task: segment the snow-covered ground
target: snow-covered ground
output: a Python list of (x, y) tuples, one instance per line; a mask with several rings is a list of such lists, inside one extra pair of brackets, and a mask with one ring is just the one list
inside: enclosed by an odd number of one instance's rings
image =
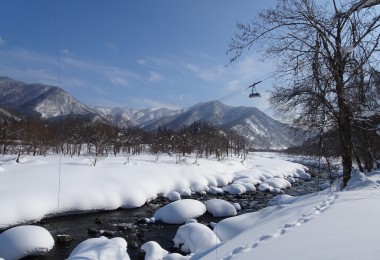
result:
[[(48, 215), (100, 209), (112, 209), (120, 207), (137, 207), (143, 205), (146, 201), (159, 196), (173, 197), (173, 191), (177, 192), (175, 201), (155, 214), (147, 223), (154, 223), (156, 218), (164, 220), (175, 212), (184, 224), (179, 230), (173, 241), (186, 252), (191, 252), (191, 256), (182, 257), (177, 254), (169, 254), (155, 243), (151, 242), (142, 247), (147, 254), (147, 259), (220, 259), (379, 259), (380, 253), (378, 242), (380, 231), (380, 171), (368, 175), (356, 174), (350, 182), (346, 190), (340, 192), (329, 190), (296, 198), (285, 195), (278, 195), (271, 206), (257, 212), (227, 218), (214, 225), (213, 236), (207, 227), (188, 219), (207, 210), (223, 214), (231, 209), (230, 205), (213, 202), (203, 206), (191, 200), (184, 200), (178, 204), (178, 194), (187, 195), (192, 192), (242, 192), (254, 185), (260, 189), (278, 193), (292, 182), (290, 178), (308, 178), (303, 166), (281, 160), (275, 157), (250, 154), (243, 164), (239, 158), (232, 158), (221, 161), (200, 159), (195, 165), (192, 158), (175, 165), (175, 159), (168, 156), (161, 156), (158, 162), (150, 155), (132, 157), (129, 164), (124, 157), (109, 157), (99, 161), (94, 168), (86, 157), (72, 158), (52, 156), (44, 157), (25, 157), (20, 165), (10, 161), (0, 167), (0, 227), (4, 228), (29, 221), (36, 220)], [(122, 239), (108, 240), (103, 238), (84, 241), (76, 251), (77, 256), (106, 256), (116, 252), (121, 252), (124, 260), (129, 258), (122, 253), (127, 243)], [(10, 229), (7, 236), (0, 234), (0, 242), (19, 236)], [(180, 210), (185, 204), (186, 212)], [(0, 258), (4, 256), (0, 249)], [(200, 236), (203, 240), (199, 244)]]
[[(304, 167), (300, 165), (278, 160), (252, 156), (242, 164), (240, 158), (231, 158), (221, 161), (209, 159), (199, 159), (195, 165), (193, 157), (176, 164), (174, 157), (162, 155), (156, 163), (154, 155), (132, 156), (128, 164), (126, 157), (107, 157), (99, 160), (95, 167), (91, 165), (91, 158), (81, 157), (68, 157), (50, 156), (42, 157), (36, 156), (24, 157), (21, 163), (10, 161), (0, 166), (0, 229), (6, 227), (40, 219), (50, 215), (102, 209), (111, 210), (121, 207), (126, 208), (140, 207), (147, 201), (160, 196), (172, 197), (174, 190), (181, 195), (189, 195), (193, 192), (208, 192), (211, 188), (228, 186), (231, 182), (245, 179), (245, 183), (260, 183), (275, 176), (280, 177), (304, 175)], [(243, 185), (239, 182), (242, 187), (246, 190)], [(280, 186), (276, 188), (284, 188)]]

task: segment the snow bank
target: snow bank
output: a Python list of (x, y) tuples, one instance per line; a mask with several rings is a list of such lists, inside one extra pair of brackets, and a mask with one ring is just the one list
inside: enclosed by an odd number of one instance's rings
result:
[(206, 226), (202, 224), (196, 223), (191, 223), (182, 226), (179, 228), (174, 238), (173, 237), (174, 246), (181, 249), (182, 252), (189, 253), (194, 253), (199, 251), (210, 246), (220, 243), (220, 241), (213, 231)]
[(212, 199), (204, 202), (204, 203), (206, 207), (207, 211), (215, 217), (226, 217), (233, 216), (237, 215), (236, 207), (227, 201), (220, 199)]
[[(162, 155), (157, 163), (152, 155), (144, 155), (134, 156), (130, 164), (125, 164), (125, 157), (106, 157), (98, 161), (95, 167), (91, 165), (90, 160), (84, 156), (78, 157), (62, 157), (61, 164), (59, 156), (33, 157), (25, 156), (21, 163), (9, 162), (2, 165), (0, 173), (0, 189), (0, 229), (6, 227), (40, 219), (47, 215), (77, 213), (81, 211), (110, 210), (120, 208), (132, 208), (141, 206), (146, 202), (164, 194), (174, 201), (181, 196), (189, 196), (194, 192), (223, 193), (222, 187), (228, 186), (229, 192), (233, 194), (239, 194), (255, 189), (252, 185), (256, 185), (269, 178), (276, 177), (283, 178), (292, 176), (296, 178), (303, 174), (305, 169), (301, 165), (280, 160), (261, 157), (249, 154), (243, 166), (239, 158), (228, 158), (221, 161), (198, 158), (198, 164), (187, 163), (175, 164), (175, 158)], [(58, 182), (59, 172), (61, 178)]]
[(183, 200), (175, 201), (161, 208), (156, 211), (153, 217), (156, 221), (160, 220), (161, 221), (168, 224), (181, 224), (185, 223), (189, 219), (196, 218), (202, 215), (206, 212), (206, 207), (203, 203), (196, 200), (190, 199), (185, 199)]
[(38, 226), (28, 225), (23, 225), (25, 226), (20, 226), (9, 229), (0, 234), (0, 257), (8, 260), (17, 259), (27, 256), (31, 256), (42, 255), (52, 249), (54, 245), (54, 240), (50, 233), (44, 228)]
[(110, 239), (106, 239), (108, 238), (102, 236), (98, 238), (91, 238), (86, 240), (82, 242), (73, 250), (68, 259), (69, 260), (81, 260), (85, 259), (100, 260), (119, 259), (120, 260), (130, 260), (129, 256), (126, 251), (127, 249), (127, 243), (124, 238), (117, 237)]
[[(140, 207), (146, 202), (162, 194), (167, 194), (174, 190), (182, 196), (190, 196), (192, 192), (202, 189), (208, 190), (210, 186), (221, 186), (232, 181), (234, 173), (245, 168), (238, 159), (227, 159), (222, 162), (215, 160), (208, 160), (200, 158), (197, 166), (191, 163), (179, 165), (175, 163), (175, 158), (168, 156), (161, 156), (157, 163), (151, 155), (134, 156), (130, 164), (124, 164), (125, 160), (123, 156), (102, 158), (95, 166), (91, 166), (89, 159), (84, 156), (78, 157), (62, 157), (61, 164), (59, 156), (25, 156), (20, 164), (11, 161), (2, 165), (3, 171), (0, 172), (0, 188), (0, 228), (41, 219), (47, 215), (98, 210), (110, 210), (120, 208), (131, 208)], [(59, 168), (61, 178), (59, 183)]]

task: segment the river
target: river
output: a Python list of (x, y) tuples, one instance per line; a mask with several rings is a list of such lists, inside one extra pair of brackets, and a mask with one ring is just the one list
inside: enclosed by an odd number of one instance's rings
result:
[[(160, 222), (153, 224), (146, 224), (144, 218), (152, 217), (155, 211), (170, 202), (165, 198), (158, 198), (147, 203), (140, 208), (130, 209), (121, 209), (110, 211), (104, 211), (65, 216), (55, 217), (44, 219), (35, 224), (46, 228), (56, 240), (58, 235), (70, 235), (74, 240), (70, 242), (66, 242), (56, 243), (53, 249), (43, 256), (33, 257), (26, 257), (22, 259), (49, 260), (55, 260), (66, 259), (77, 245), (81, 242), (92, 237), (98, 237), (102, 234), (109, 237), (124, 237), (128, 243), (127, 251), (131, 259), (144, 259), (144, 255), (140, 252), (140, 248), (143, 243), (153, 240), (157, 242), (165, 249), (171, 252), (176, 252), (172, 241), (177, 231), (179, 225), (171, 225)], [(256, 191), (247, 193), (240, 195), (230, 195), (194, 194), (190, 198), (202, 201), (214, 198), (220, 198), (232, 202), (238, 202), (243, 209), (237, 213), (242, 214), (257, 211), (267, 206), (267, 202), (274, 196), (267, 192)], [(287, 189), (285, 193), (293, 196), (297, 196), (307, 194), (318, 191), (318, 181), (315, 177), (308, 181), (300, 180), (293, 184), (291, 188)], [(198, 218), (198, 222), (208, 225), (211, 222), (218, 222), (224, 218), (216, 218), (207, 213)], [(326, 180), (327, 177), (318, 180)]]

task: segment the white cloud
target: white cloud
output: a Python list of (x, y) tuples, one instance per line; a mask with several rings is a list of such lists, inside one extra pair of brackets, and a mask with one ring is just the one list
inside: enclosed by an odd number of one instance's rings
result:
[(61, 52), (62, 54), (69, 55), (70, 53), (71, 52), (67, 49), (62, 49)]
[(149, 81), (152, 82), (160, 82), (163, 78), (159, 73), (152, 71), (150, 71)]
[(130, 85), (130, 80), (132, 79), (140, 81), (143, 81), (141, 76), (133, 72), (126, 69), (101, 63), (88, 61), (77, 59), (70, 57), (63, 57), (63, 62), (68, 65), (77, 67), (77, 68), (94, 72), (108, 79), (113, 85), (117, 86), (121, 86), (125, 87)]
[(195, 73), (196, 76), (202, 79), (207, 82), (214, 82), (222, 75), (224, 68), (221, 66), (216, 66), (210, 69), (204, 69), (199, 67), (199, 66), (189, 63), (187, 63), (186, 65), (185, 63), (185, 68), (194, 73)]
[(160, 101), (147, 98), (137, 98), (137, 97), (135, 98), (131, 101), (137, 105), (133, 106), (136, 108), (165, 108), (174, 110), (181, 109), (177, 106), (176, 106), (169, 104), (164, 103)]
[(118, 49), (116, 44), (110, 42), (106, 42), (108, 43), (105, 43), (105, 47), (110, 50), (115, 51)]
[(0, 35), (0, 46), (7, 44), (6, 43), (6, 42)]

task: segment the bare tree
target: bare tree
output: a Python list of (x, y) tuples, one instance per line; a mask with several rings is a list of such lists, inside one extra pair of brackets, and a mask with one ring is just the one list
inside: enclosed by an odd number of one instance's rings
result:
[[(380, 35), (379, 31), (380, 19), (376, 5), (380, 5), (380, 0), (350, 0), (346, 1), (330, 0), (321, 1), (309, 0), (278, 0), (276, 7), (259, 13), (258, 17), (249, 24), (238, 23), (238, 32), (230, 43), (229, 53), (232, 54), (231, 61), (237, 60), (244, 50), (255, 47), (259, 50), (264, 50), (266, 55), (277, 60), (277, 72), (276, 77), (278, 84), (272, 92), (270, 101), (274, 107), (288, 115), (292, 116), (294, 123), (304, 127), (317, 129), (323, 133), (337, 128), (340, 144), (340, 155), (342, 159), (343, 173), (343, 188), (351, 177), (354, 148), (352, 134), (356, 104), (364, 105), (363, 100), (357, 93), (362, 89), (358, 85), (362, 86), (368, 79), (368, 72), (378, 65), (378, 59)], [(360, 91), (362, 95), (367, 95), (365, 91)]]

